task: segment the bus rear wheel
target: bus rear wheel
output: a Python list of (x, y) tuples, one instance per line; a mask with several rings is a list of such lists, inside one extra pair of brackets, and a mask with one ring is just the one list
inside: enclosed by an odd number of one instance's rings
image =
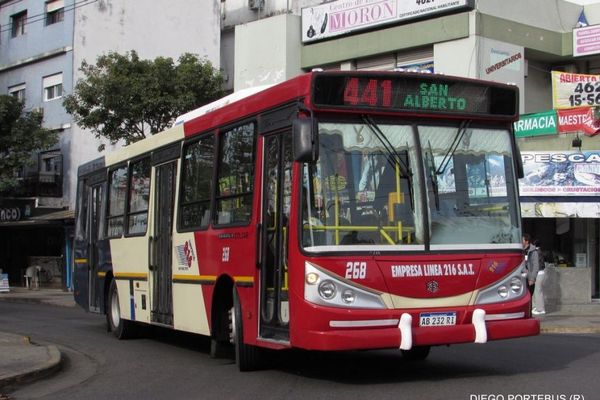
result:
[(108, 295), (108, 299), (106, 311), (107, 324), (110, 331), (120, 340), (130, 338), (135, 336), (135, 323), (121, 318), (120, 311), (120, 306), (117, 288), (115, 279), (113, 279), (110, 284)]
[(233, 292), (233, 302), (234, 304), (232, 312), (231, 329), (231, 335), (234, 342), (236, 362), (240, 371), (253, 371), (261, 368), (262, 364), (260, 348), (250, 345), (244, 343), (243, 321), (240, 300), (236, 289), (234, 287)]
[(401, 350), (403, 357), (409, 360), (414, 361), (423, 360), (427, 358), (431, 350), (431, 346), (416, 346), (408, 350)]

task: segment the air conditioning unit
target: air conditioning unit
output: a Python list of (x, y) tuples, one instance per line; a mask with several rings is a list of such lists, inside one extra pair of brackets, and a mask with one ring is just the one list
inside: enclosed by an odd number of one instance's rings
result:
[(264, 9), (264, 0), (248, 0), (248, 5), (249, 9), (254, 10)]

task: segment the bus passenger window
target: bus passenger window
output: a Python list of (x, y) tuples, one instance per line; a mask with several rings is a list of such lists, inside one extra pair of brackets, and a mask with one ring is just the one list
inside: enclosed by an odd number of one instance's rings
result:
[(254, 162), (255, 128), (254, 123), (249, 123), (232, 129), (223, 133), (221, 137), (217, 186), (216, 208), (215, 223), (220, 225), (248, 223), (251, 217), (254, 176)]
[(180, 206), (180, 228), (184, 230), (203, 228), (208, 227), (210, 219), (210, 199), (212, 192), (212, 181), (214, 165), (214, 135), (211, 134), (196, 142), (190, 144), (185, 147), (183, 152), (182, 179), (182, 184)]
[(87, 236), (88, 204), (88, 198), (87, 200), (88, 190), (89, 186), (88, 185), (87, 180), (80, 180), (78, 188), (77, 213), (76, 228), (76, 240), (85, 240)]
[(127, 193), (127, 166), (122, 166), (122, 167), (115, 169), (110, 172), (109, 192), (109, 200), (107, 220), (107, 229), (106, 234), (108, 238), (120, 237), (123, 232), (125, 208), (125, 201)]
[(150, 158), (145, 158), (130, 165), (130, 179), (129, 186), (130, 190), (128, 216), (128, 224), (127, 233), (131, 235), (136, 235), (145, 234), (148, 221), (149, 194), (150, 188)]

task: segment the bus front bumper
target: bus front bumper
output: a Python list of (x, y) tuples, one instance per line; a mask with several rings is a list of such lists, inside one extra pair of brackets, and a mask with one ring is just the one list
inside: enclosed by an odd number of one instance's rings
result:
[[(313, 350), (342, 350), (399, 348), (406, 350), (416, 346), (443, 345), (465, 343), (484, 343), (488, 341), (538, 335), (540, 331), (540, 325), (538, 320), (529, 318), (498, 320), (484, 320), (467, 324), (445, 326), (425, 327), (403, 324), (401, 320), (388, 320), (374, 321), (371, 326), (356, 327), (351, 324), (333, 324), (332, 329), (325, 331), (319, 331), (309, 330), (293, 340), (293, 346)], [(376, 326), (377, 322), (383, 325), (388, 324), (390, 327)]]

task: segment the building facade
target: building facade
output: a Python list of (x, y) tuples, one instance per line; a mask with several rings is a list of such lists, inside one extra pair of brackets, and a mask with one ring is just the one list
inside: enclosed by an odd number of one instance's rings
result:
[[(32, 0), (0, 0), (0, 91), (24, 98), (27, 109), (43, 107), (45, 127), (62, 130), (60, 142), (48, 155), (35, 156), (38, 162), (31, 172), (40, 183), (48, 183), (47, 171), (61, 175), (54, 177), (60, 196), (44, 196), (47, 192), (24, 196), (23, 215), (37, 206), (74, 208), (77, 166), (101, 155), (97, 150), (100, 144), (92, 134), (75, 126), (62, 108), (60, 95), (71, 92), (74, 83), (81, 77), (78, 67), (82, 61), (93, 62), (98, 55), (111, 51), (123, 53), (134, 48), (143, 59), (164, 56), (176, 58), (184, 52), (200, 54), (224, 71), (226, 91), (235, 91), (250, 87), (277, 83), (314, 68), (353, 70), (404, 70), (440, 73), (516, 84), (520, 90), (520, 112), (525, 115), (553, 109), (551, 71), (591, 74), (600, 74), (600, 55), (574, 56), (573, 29), (581, 19), (582, 10), (590, 25), (600, 24), (600, 5), (580, 6), (564, 0), (549, 3), (545, 0), (439, 0), (434, 4), (399, 1), (341, 0), (326, 2), (314, 0), (204, 0), (200, 2), (156, 0), (152, 2), (124, 0), (58, 0), (41, 2)], [(590, 301), (600, 296), (600, 214), (594, 211), (600, 204), (596, 195), (521, 196), (525, 230), (540, 240), (542, 248), (548, 250), (546, 261), (557, 266), (555, 282), (569, 278), (583, 286), (574, 290), (582, 296), (568, 301)], [(600, 138), (573, 131), (520, 138), (519, 143), (523, 154), (543, 153), (600, 152)], [(585, 168), (594, 173), (595, 164)], [(106, 146), (106, 153), (114, 148)]]
[(60, 132), (59, 141), (51, 148), (32, 155), (32, 165), (23, 169), (19, 174), (19, 186), (0, 195), (0, 207), (4, 212), (0, 227), (0, 268), (7, 272), (13, 285), (22, 282), (27, 266), (35, 265), (45, 268), (45, 283), (63, 287), (66, 283), (65, 255), (69, 253), (73, 214), (66, 209), (69, 203), (65, 193), (65, 165), (70, 164), (72, 126), (71, 119), (62, 106), (62, 93), (71, 92), (73, 72), (73, 27), (75, 0), (55, 0), (42, 2), (33, 0), (10, 1), (0, 1), (0, 93), (16, 97), (23, 101), (26, 111), (37, 110), (43, 112), (43, 127)]
[[(389, 0), (380, 2), (353, 0), (321, 1), (261, 2), (258, 9), (253, 1), (227, 0), (222, 3), (223, 42), (228, 43), (226, 51), (222, 53), (222, 63), (234, 80), (230, 87), (236, 90), (253, 85), (278, 82), (288, 78), (299, 70), (308, 71), (314, 68), (350, 70), (403, 70), (439, 73), (516, 84), (520, 90), (520, 113), (525, 114), (549, 110), (553, 107), (551, 70), (594, 75), (600, 73), (600, 55), (574, 56), (573, 31), (583, 14), (590, 25), (600, 24), (600, 5), (581, 6), (567, 1), (548, 2), (543, 0), (509, 0), (500, 2), (491, 0), (436, 1), (435, 5), (427, 2), (418, 3)], [(556, 266), (549, 269), (548, 298), (554, 304), (589, 304), (600, 296), (600, 249), (597, 243), (600, 236), (600, 213), (595, 211), (600, 204), (600, 198), (595, 195), (576, 196), (572, 193), (542, 197), (521, 194), (524, 229), (539, 240), (548, 264)], [(519, 143), (524, 156), (531, 156), (531, 152), (546, 153), (593, 152), (600, 151), (600, 139), (574, 130), (567, 133), (520, 138)], [(582, 138), (578, 148), (573, 148), (573, 138)], [(594, 173), (595, 165), (585, 167)]]
[[(0, 268), (9, 274), (11, 285), (22, 284), (25, 269), (34, 264), (53, 271), (52, 285), (66, 287), (70, 285), (72, 229), (78, 165), (105, 154), (97, 151), (101, 143), (91, 133), (76, 126), (62, 106), (62, 96), (72, 93), (75, 82), (82, 77), (79, 68), (83, 60), (93, 64), (97, 57), (112, 51), (122, 54), (134, 49), (141, 58), (153, 59), (159, 56), (176, 58), (187, 52), (204, 57), (216, 67), (220, 66), (220, 9), (217, 0), (194, 2), (183, 0), (155, 0), (151, 2), (123, 0), (0, 0), (0, 93), (14, 95), (25, 102), (25, 111), (44, 110), (43, 127), (61, 131), (59, 143), (51, 149), (32, 156), (34, 164), (22, 172), (21, 185), (11, 192), (0, 194), (0, 207), (5, 217), (0, 223)], [(105, 152), (110, 152), (116, 146), (106, 146)]]

